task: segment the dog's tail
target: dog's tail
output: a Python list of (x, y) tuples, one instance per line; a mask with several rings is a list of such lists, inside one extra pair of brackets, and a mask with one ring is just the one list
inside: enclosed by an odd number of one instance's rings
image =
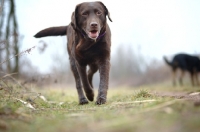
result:
[(173, 63), (168, 61), (168, 60), (166, 56), (163, 56), (164, 61), (170, 66), (173, 66)]
[(44, 29), (40, 31), (35, 35), (33, 36), (36, 38), (38, 38), (50, 36), (63, 36), (67, 34), (67, 30), (68, 26), (60, 26), (58, 27), (52, 27)]

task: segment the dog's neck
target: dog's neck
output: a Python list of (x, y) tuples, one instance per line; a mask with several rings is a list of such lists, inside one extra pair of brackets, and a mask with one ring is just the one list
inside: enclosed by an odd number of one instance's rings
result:
[(87, 50), (94, 45), (96, 44), (94, 43), (98, 43), (97, 42), (91, 39), (86, 38), (88, 39), (86, 39), (82, 37), (81, 37), (78, 42), (76, 46), (76, 50), (81, 51)]
[(106, 30), (105, 32), (101, 34), (96, 38), (98, 39), (102, 38), (106, 33)]
[(99, 42), (101, 40), (103, 40), (101, 39), (105, 36), (106, 32), (105, 32), (101, 34), (100, 34), (96, 40), (94, 40), (90, 38), (89, 39), (86, 35), (82, 34), (78, 37), (79, 39), (78, 38), (78, 43), (76, 45), (76, 49), (75, 47), (76, 53), (78, 56), (83, 58), (82, 53), (83, 53), (88, 50), (93, 46)]

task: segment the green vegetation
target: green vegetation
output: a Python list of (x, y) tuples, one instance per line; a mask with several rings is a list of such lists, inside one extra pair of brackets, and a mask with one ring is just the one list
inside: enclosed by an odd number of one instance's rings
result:
[[(104, 105), (97, 106), (93, 101), (86, 105), (78, 105), (76, 89), (72, 89), (68, 88), (64, 89), (54, 88), (45, 88), (41, 89), (37, 88), (27, 88), (16, 86), (9, 86), (0, 88), (0, 131), (11, 132), (56, 132), (54, 131), (65, 132), (67, 131), (72, 132), (103, 132), (101, 131), (110, 132), (132, 131), (137, 132), (153, 132), (157, 131), (166, 132), (188, 132), (190, 131), (195, 132), (199, 131), (200, 125), (200, 106), (195, 106), (193, 102), (200, 100), (193, 98), (188, 101), (190, 92), (198, 91), (199, 87), (172, 87), (167, 84), (160, 84), (158, 85), (151, 85), (138, 88), (127, 88), (123, 87), (114, 89), (110, 88), (108, 92), (108, 102)], [(96, 94), (97, 96), (97, 89)]]

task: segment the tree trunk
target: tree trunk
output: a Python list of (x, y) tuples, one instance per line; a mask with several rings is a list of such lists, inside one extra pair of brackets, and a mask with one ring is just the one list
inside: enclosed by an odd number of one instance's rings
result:
[[(18, 73), (15, 75), (18, 75), (19, 71), (19, 56), (16, 54), (19, 54), (19, 50), (18, 39), (19, 35), (18, 34), (18, 26), (15, 11), (15, 5), (14, 0), (9, 0), (9, 5), (10, 5), (8, 17), (7, 22), (5, 35), (6, 45), (6, 57), (5, 57), (7, 61), (6, 62), (6, 69), (7, 73)], [(12, 60), (8, 60), (13, 56), (15, 56)], [(13, 42), (10, 41), (11, 38), (13, 38)], [(13, 63), (10, 62), (12, 61)]]

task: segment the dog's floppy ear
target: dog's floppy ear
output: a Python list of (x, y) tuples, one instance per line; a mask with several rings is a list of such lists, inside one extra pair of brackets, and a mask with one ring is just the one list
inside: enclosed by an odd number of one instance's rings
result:
[(74, 30), (76, 30), (76, 21), (75, 12), (73, 12), (71, 18), (71, 24)]
[(99, 1), (100, 4), (104, 7), (106, 14), (111, 22), (112, 22), (112, 20), (110, 16), (110, 14), (107, 8), (103, 3)]
[(80, 4), (75, 7), (75, 11), (72, 13), (71, 20), (71, 24), (74, 30), (78, 29), (77, 28), (77, 18), (78, 8)]

